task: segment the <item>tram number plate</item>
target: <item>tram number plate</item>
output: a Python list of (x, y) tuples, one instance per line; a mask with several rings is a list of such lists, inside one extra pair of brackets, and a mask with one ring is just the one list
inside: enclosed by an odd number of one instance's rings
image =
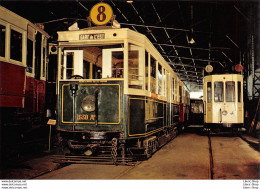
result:
[(104, 33), (101, 33), (97, 34), (83, 34), (79, 35), (79, 40), (94, 40), (105, 39), (105, 34)]

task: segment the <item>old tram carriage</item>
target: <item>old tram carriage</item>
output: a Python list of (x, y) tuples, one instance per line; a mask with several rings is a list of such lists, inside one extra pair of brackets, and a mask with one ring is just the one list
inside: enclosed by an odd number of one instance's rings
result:
[(211, 75), (205, 76), (203, 85), (204, 97), (203, 101), (204, 103), (204, 121), (206, 128), (212, 129), (223, 130), (237, 130), (243, 127), (244, 119), (244, 114), (243, 91), (243, 76), (239, 74), (215, 74)]
[(114, 161), (121, 155), (123, 159), (127, 156), (143, 156), (148, 157), (160, 147), (168, 141), (174, 138), (177, 133), (177, 126), (180, 121), (180, 117), (179, 106), (184, 102), (183, 93), (184, 95), (183, 83), (177, 76), (169, 65), (145, 36), (129, 29), (123, 28), (114, 28), (110, 26), (101, 26), (75, 30), (58, 32), (58, 111), (57, 128), (63, 141), (66, 141), (70, 150), (90, 155), (98, 154), (107, 151), (111, 153)]
[(1, 129), (2, 134), (1, 139), (7, 149), (6, 144), (19, 142), (25, 132), (36, 122), (41, 122), (45, 115), (45, 91), (46, 87), (47, 45), (47, 40), (49, 36), (44, 30), (34, 24), (12, 12), (1, 6), (0, 7), (0, 95)]

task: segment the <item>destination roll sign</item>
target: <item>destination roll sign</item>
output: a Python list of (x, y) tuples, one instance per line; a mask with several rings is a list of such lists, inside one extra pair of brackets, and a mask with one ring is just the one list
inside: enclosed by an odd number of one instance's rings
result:
[(101, 2), (93, 6), (90, 12), (90, 16), (92, 23), (99, 26), (104, 25), (105, 25), (112, 19), (113, 13), (111, 6), (105, 3)]

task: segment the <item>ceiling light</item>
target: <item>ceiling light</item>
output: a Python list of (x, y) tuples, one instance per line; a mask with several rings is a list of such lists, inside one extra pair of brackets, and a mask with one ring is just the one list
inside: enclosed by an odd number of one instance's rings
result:
[(195, 41), (192, 37), (191, 40), (189, 42), (190, 44), (194, 44), (195, 42)]
[(125, 2), (129, 3), (133, 3), (133, 0), (128, 0)]

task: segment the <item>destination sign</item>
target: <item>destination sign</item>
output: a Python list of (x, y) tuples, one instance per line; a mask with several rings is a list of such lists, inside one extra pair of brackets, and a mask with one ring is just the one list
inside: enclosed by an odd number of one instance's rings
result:
[(105, 34), (104, 33), (101, 33), (97, 34), (80, 34), (79, 36), (79, 40), (96, 40), (105, 39)]

